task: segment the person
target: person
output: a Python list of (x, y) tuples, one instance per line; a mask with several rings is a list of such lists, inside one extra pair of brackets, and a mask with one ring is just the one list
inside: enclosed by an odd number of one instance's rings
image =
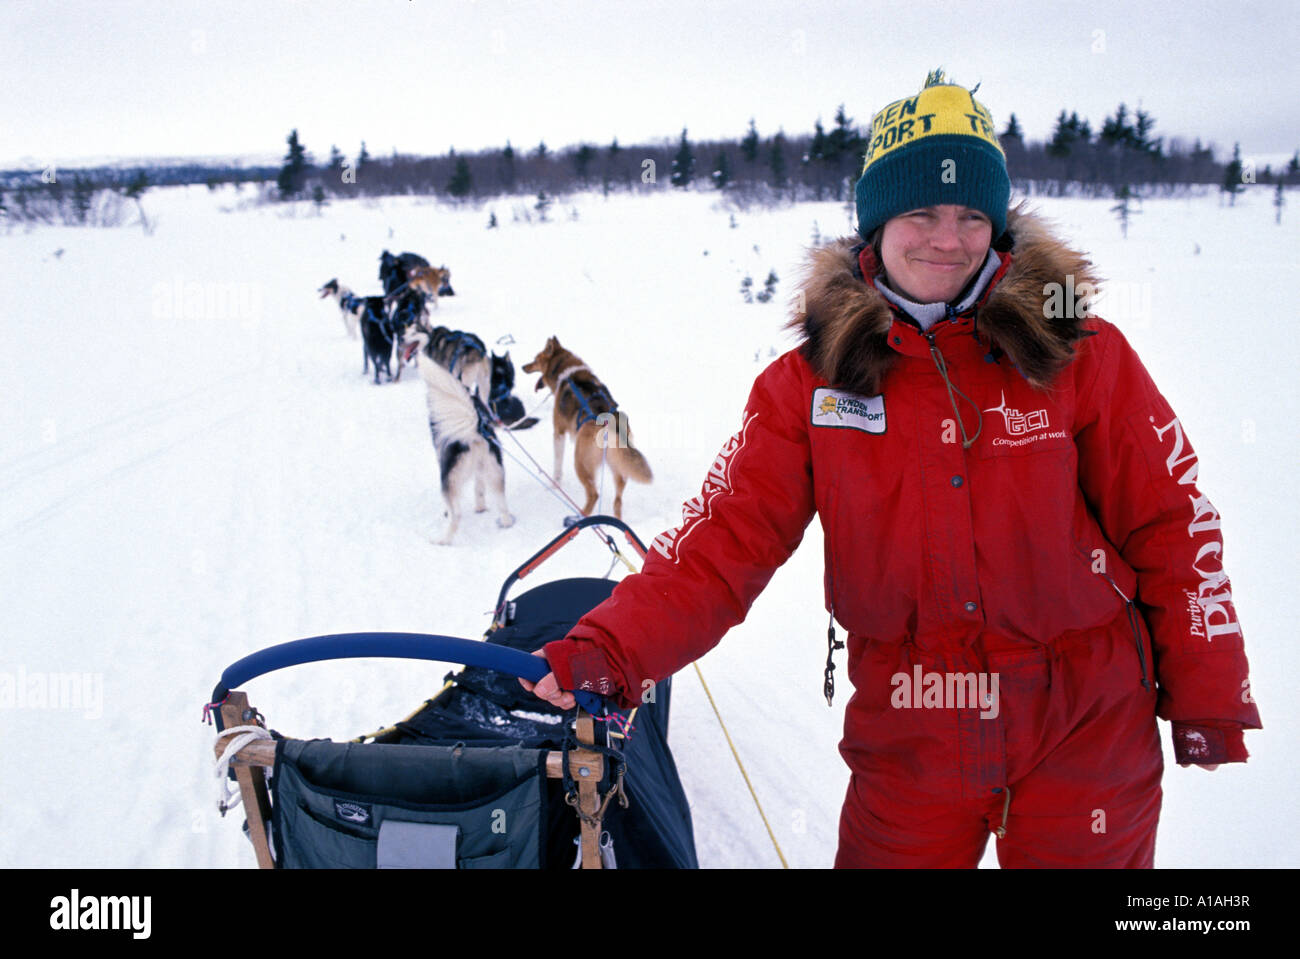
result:
[[(1185, 429), (1118, 328), (1086, 309), (1098, 281), (1090, 264), (1022, 204), (1010, 209), (1010, 181), (990, 113), (969, 91), (934, 73), (918, 92), (876, 113), (856, 197), (859, 235), (812, 250), (796, 328), (803, 342), (765, 368), (752, 388), (740, 428), (722, 449), (678, 527), (657, 537), (642, 569), (543, 653), (552, 671), (532, 688), (541, 698), (571, 708), (573, 689), (592, 690), (631, 707), (651, 685), (706, 653), (738, 622), (818, 513), (824, 530), (826, 608), (847, 633), (848, 672), (855, 691), (846, 708), (841, 752), (852, 773), (840, 820), (837, 867), (974, 867), (993, 832), (1003, 867), (1152, 867), (1164, 769), (1156, 717), (1171, 721), (1176, 761), (1210, 768), (1247, 759), (1242, 730), (1261, 728), (1223, 554), (1219, 514), (1198, 488), (1198, 462)], [(828, 650), (826, 693), (834, 687)]]

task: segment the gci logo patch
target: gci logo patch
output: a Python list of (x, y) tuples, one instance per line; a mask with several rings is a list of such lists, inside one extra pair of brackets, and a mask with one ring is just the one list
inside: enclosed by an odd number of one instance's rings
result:
[(887, 428), (883, 395), (865, 396), (828, 388), (819, 388), (814, 391), (812, 400), (811, 421), (813, 426), (837, 428), (850, 428), (874, 434), (883, 434)]

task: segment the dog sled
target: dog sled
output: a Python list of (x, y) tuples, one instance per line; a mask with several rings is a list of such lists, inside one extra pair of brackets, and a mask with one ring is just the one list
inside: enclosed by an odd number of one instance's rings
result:
[[(646, 549), (630, 528), (611, 516), (592, 516), (577, 521), (508, 576), (500, 590), (492, 621), (482, 642), (421, 634), (377, 633), (318, 637), (269, 647), (227, 667), (204, 713), (217, 724), (218, 775), (223, 789), (222, 814), (243, 803), (245, 826), (260, 868), (697, 868), (691, 814), (667, 741), (672, 680), (664, 680), (635, 711), (619, 711), (593, 693), (580, 694), (578, 709), (563, 711), (525, 691), (515, 677), (538, 681), (548, 666), (531, 652), (565, 635), (580, 617), (611, 594), (617, 580), (581, 577), (549, 581), (511, 598), (511, 590), (586, 528), (593, 528), (618, 559), (618, 544), (606, 530), (617, 530), (642, 559)], [(356, 657), (429, 659), (466, 664), (447, 676), (443, 688), (403, 721), (348, 742), (289, 739), (271, 730), (240, 687), (265, 672), (309, 662)]]

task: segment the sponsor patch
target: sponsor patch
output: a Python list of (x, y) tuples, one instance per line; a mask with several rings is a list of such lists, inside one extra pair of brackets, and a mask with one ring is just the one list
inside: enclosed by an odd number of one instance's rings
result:
[(883, 395), (864, 396), (830, 388), (819, 388), (814, 391), (812, 400), (811, 421), (812, 426), (836, 428), (850, 428), (874, 434), (883, 434), (887, 428)]
[(372, 825), (371, 805), (346, 801), (334, 800), (335, 813), (337, 817), (348, 822), (360, 825)]

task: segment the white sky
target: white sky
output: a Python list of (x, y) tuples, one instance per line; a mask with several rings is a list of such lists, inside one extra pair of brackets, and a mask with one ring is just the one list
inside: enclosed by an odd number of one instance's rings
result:
[(0, 0), (0, 34), (6, 41), (0, 72), (0, 164), (41, 165), (87, 157), (280, 156), (292, 127), (319, 161), (334, 143), (352, 157), (364, 138), (371, 153), (437, 153), (502, 146), (508, 137), (517, 149), (588, 142), (600, 145), (676, 138), (684, 125), (692, 139), (742, 136), (752, 115), (761, 134), (809, 132), (819, 114), (828, 128), (841, 101), (860, 127), (884, 104), (918, 88), (929, 68), (943, 64), (959, 83), (982, 83), (978, 94), (1001, 128), (1014, 111), (1031, 139), (1045, 138), (1060, 108), (1076, 110), (1097, 129), (1118, 103), (1141, 104), (1157, 119), (1156, 134), (1213, 140), (1221, 158), (1238, 140), (1246, 157), (1289, 156), (1300, 146), (1299, 17), (1293, 0), (1264, 4), (1165, 0), (983, 3), (925, 0), (889, 3), (773, 0), (517, 0)]

